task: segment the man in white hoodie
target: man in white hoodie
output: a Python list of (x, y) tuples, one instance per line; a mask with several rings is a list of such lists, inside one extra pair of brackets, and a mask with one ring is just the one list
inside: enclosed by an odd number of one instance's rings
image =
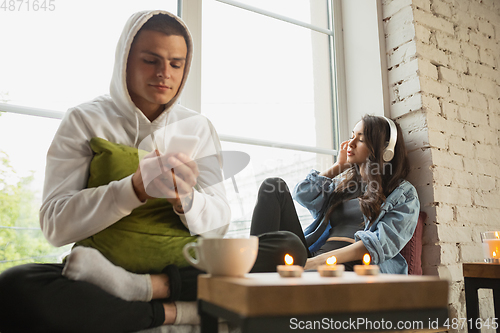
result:
[[(0, 275), (0, 332), (114, 332), (137, 331), (166, 324), (183, 323), (182, 307), (184, 303), (175, 301), (196, 299), (196, 276), (201, 272), (187, 266), (179, 254), (183, 244), (193, 240), (194, 235), (224, 236), (229, 224), (230, 211), (222, 181), (219, 139), (213, 127), (206, 118), (176, 103), (187, 78), (192, 56), (192, 42), (188, 29), (180, 19), (165, 11), (147, 11), (134, 14), (126, 24), (117, 47), (114, 71), (109, 94), (69, 110), (62, 121), (47, 155), (46, 175), (40, 221), (45, 236), (55, 247), (77, 242), (64, 264), (31, 264), (11, 268)], [(291, 233), (278, 233), (261, 237), (258, 258), (253, 271), (273, 270), (285, 251), (291, 253), (299, 264), (305, 264), (307, 254), (299, 239)], [(197, 145), (185, 151), (168, 154), (168, 145), (176, 136), (197, 137)], [(131, 151), (126, 161), (116, 161), (114, 156)], [(105, 165), (98, 164), (98, 156), (107, 157)], [(139, 162), (140, 151), (151, 152)]]

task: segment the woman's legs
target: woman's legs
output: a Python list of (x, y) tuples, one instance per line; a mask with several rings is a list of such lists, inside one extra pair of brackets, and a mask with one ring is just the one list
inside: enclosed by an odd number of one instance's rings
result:
[(93, 284), (81, 281), (72, 281), (61, 275), (64, 265), (60, 264), (29, 264), (11, 268), (0, 275), (0, 327), (1, 333), (18, 332), (126, 332), (132, 332), (162, 325), (165, 320), (165, 312), (162, 302), (158, 301), (146, 302), (129, 302), (113, 296)]
[(287, 185), (281, 178), (268, 178), (262, 184), (259, 190), (256, 205), (253, 212), (250, 235), (259, 235), (270, 232), (279, 231), (288, 231), (294, 233), (301, 241), (304, 247), (307, 249), (305, 237), (291, 196)]

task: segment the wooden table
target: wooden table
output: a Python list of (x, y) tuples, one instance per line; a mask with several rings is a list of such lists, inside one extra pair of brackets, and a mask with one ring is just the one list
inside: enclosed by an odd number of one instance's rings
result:
[[(484, 263), (463, 263), (463, 271), (465, 290), (468, 332), (480, 332), (480, 329), (483, 322), (480, 318), (479, 313), (479, 308), (478, 289), (485, 288), (493, 290), (494, 303), (496, 323), (500, 326), (500, 264)], [(488, 324), (492, 326), (491, 320)], [(497, 327), (497, 332), (499, 332)]]
[[(383, 274), (376, 276), (359, 276), (352, 272), (345, 272), (342, 277), (332, 278), (320, 277), (317, 272), (305, 272), (301, 278), (282, 278), (276, 273), (261, 273), (247, 274), (244, 278), (214, 277), (207, 275), (200, 275), (198, 279), (198, 299), (202, 333), (217, 332), (217, 317), (223, 318), (240, 326), (243, 333), (251, 332), (268, 333), (298, 331), (316, 326), (318, 332), (328, 329), (343, 331), (368, 331), (370, 327), (387, 330), (397, 330), (436, 329), (441, 328), (448, 317), (448, 282), (437, 277), (425, 276), (410, 276)], [(406, 325), (406, 327), (397, 327), (397, 325)]]

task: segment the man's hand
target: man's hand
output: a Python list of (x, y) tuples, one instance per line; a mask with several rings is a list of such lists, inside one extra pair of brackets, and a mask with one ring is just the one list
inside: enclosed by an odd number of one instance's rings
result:
[(193, 187), (196, 185), (199, 174), (197, 164), (187, 156), (181, 153), (168, 155), (160, 155), (158, 150), (145, 156), (132, 178), (133, 187), (139, 200), (144, 201), (150, 198), (166, 198), (174, 207), (177, 212), (183, 213), (191, 207), (193, 195)]

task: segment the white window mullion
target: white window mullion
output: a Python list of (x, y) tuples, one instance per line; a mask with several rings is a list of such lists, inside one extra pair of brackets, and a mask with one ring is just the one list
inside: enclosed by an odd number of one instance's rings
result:
[(62, 119), (64, 115), (64, 112), (59, 111), (36, 108), (11, 104), (4, 103), (0, 103), (0, 112), (7, 112), (41, 117), (57, 119)]
[(245, 9), (259, 14), (277, 19), (283, 21), (300, 26), (322, 33), (329, 35), (333, 35), (333, 31), (326, 29), (324, 29), (317, 25), (311, 24), (304, 22), (282, 15), (269, 11), (239, 2), (231, 0), (216, 0), (216, 1), (237, 7), (238, 8)]
[[(331, 62), (330, 49), (333, 38), (333, 34), (319, 34), (312, 30), (311, 33), (313, 69), (314, 93), (314, 115), (316, 122), (315, 126), (316, 140), (316, 146), (330, 149), (337, 148), (337, 137), (336, 120), (337, 108), (334, 103), (335, 97), (334, 84), (333, 79), (335, 75), (335, 67)], [(327, 1), (310, 1), (311, 23), (317, 26), (327, 26), (331, 30), (329, 23), (330, 18), (329, 7)], [(333, 163), (332, 156), (328, 156), (317, 154), (316, 159), (317, 165), (329, 165)]]
[(349, 137), (350, 129), (348, 123), (348, 114), (346, 94), (346, 82), (345, 71), (343, 34), (343, 30), (341, 1), (332, 0), (330, 3), (331, 9), (330, 13), (331, 17), (330, 23), (331, 25), (330, 29), (334, 30), (334, 34), (330, 41), (330, 49), (331, 63), (333, 75), (332, 80), (332, 95), (333, 99), (332, 103), (337, 111), (333, 118), (333, 126), (334, 130), (337, 130), (334, 141), (339, 146), (343, 138)]
[(180, 99), (180, 103), (184, 106), (197, 112), (201, 112), (201, 81), (202, 72), (201, 67), (202, 51), (201, 47), (202, 43), (202, 0), (181, 0), (178, 5), (181, 6), (179, 11), (181, 14), (183, 20), (189, 28), (193, 41), (193, 56), (189, 76)]
[(338, 152), (336, 150), (325, 148), (314, 147), (302, 145), (292, 144), (281, 142), (265, 140), (235, 136), (220, 134), (219, 137), (221, 141), (228, 142), (244, 144), (275, 148), (286, 149), (314, 153), (321, 154), (329, 156), (336, 156)]

